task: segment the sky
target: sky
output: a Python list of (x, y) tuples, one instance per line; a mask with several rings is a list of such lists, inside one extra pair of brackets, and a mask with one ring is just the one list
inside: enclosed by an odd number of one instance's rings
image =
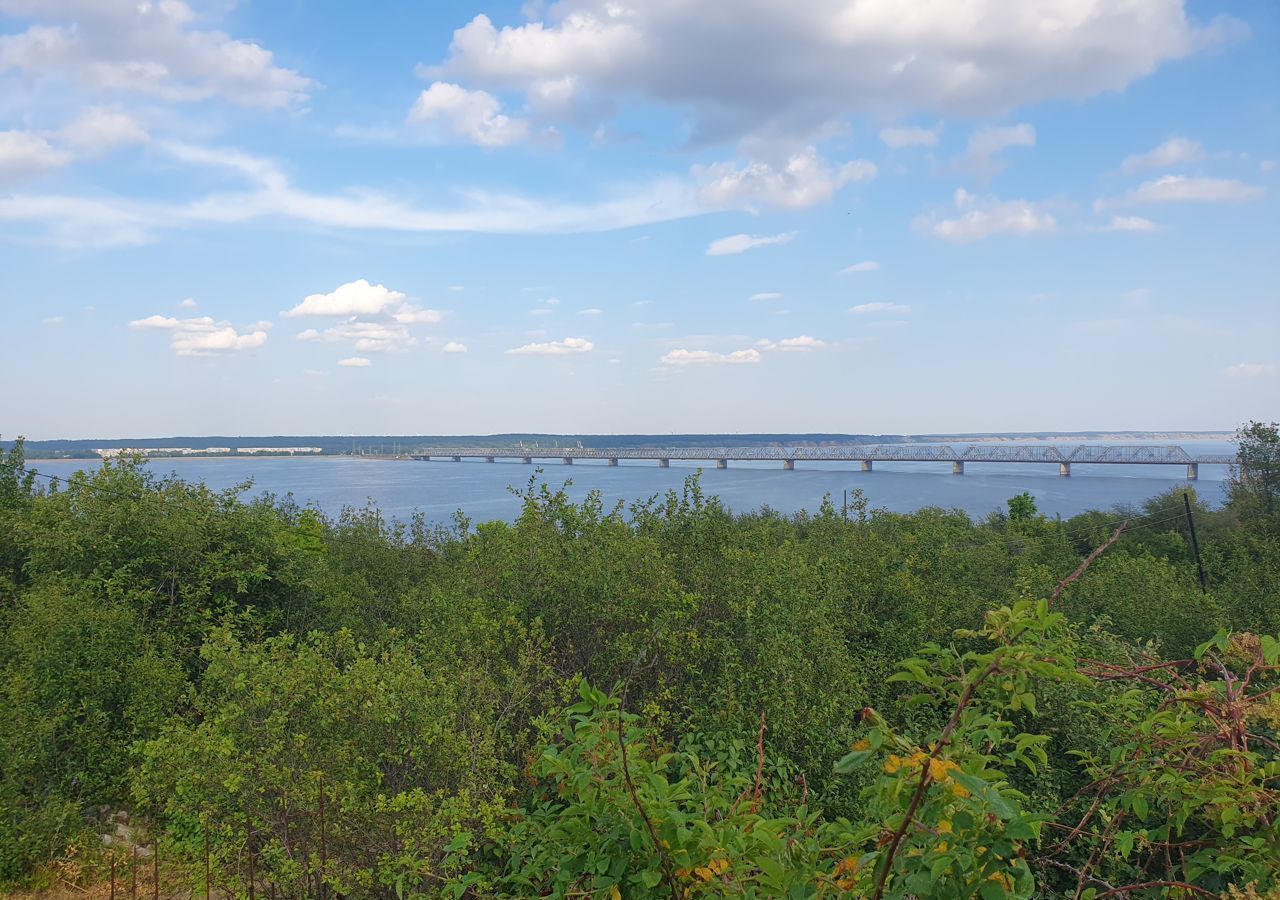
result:
[(1112, 429), (1230, 429), (1247, 419), (1280, 419), (1280, 9), (1269, 0), (1218, 3), (1171, 0), (752, 0), (592, 0), (420, 3), (208, 0), (0, 0), (0, 399), (0, 433), (37, 439), (187, 434), (824, 432), (899, 433)]

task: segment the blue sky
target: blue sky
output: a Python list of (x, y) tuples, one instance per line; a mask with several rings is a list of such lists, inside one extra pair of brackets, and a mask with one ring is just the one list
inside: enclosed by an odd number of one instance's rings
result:
[(381, 4), (143, 0), (0, 0), (0, 376), (0, 431), (36, 438), (186, 434), (784, 431), (905, 432), (1233, 427), (1244, 419), (1280, 417), (1280, 53), (1280, 14), (1271, 2), (904, 0), (746, 0), (730, 5), (667, 0)]

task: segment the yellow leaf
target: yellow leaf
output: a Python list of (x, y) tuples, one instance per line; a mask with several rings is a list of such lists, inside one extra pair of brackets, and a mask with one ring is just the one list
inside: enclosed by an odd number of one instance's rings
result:
[(704, 881), (710, 881), (714, 876), (714, 872), (709, 868), (705, 866), (700, 866), (694, 869), (694, 874), (700, 879)]
[(621, 894), (619, 889), (617, 885), (613, 885), (610, 890), (611, 900), (621, 900)]

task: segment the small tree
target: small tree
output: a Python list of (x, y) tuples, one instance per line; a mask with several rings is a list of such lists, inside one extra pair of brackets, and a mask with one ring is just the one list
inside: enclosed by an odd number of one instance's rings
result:
[(1272, 520), (1280, 513), (1280, 423), (1251, 421), (1237, 430), (1236, 437), (1238, 444), (1238, 465), (1233, 468), (1228, 480), (1229, 505), (1245, 518)]

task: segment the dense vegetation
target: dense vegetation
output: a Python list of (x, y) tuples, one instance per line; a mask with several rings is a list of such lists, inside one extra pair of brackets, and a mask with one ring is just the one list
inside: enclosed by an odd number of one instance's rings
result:
[(1142, 508), (1047, 520), (1025, 494), (985, 521), (935, 508), (904, 516), (870, 509), (858, 496), (847, 516), (827, 502), (813, 515), (731, 514), (690, 479), (681, 492), (613, 509), (594, 496), (579, 505), (534, 479), (516, 523), (387, 523), (375, 509), (349, 510), (335, 520), (284, 499), (189, 485), (126, 459), (51, 485), (26, 469), (20, 444), (0, 460), (0, 885), (97, 876), (108, 854), (89, 822), (100, 807), (124, 808), (159, 836), (163, 857), (202, 881), (206, 836), (216, 884), (243, 895), (251, 863), (261, 890), (281, 897), (574, 896), (616, 897), (787, 896), (948, 897), (1275, 896), (1280, 870), (1280, 447), (1275, 425), (1249, 424), (1227, 506), (1213, 511), (1190, 495), (1205, 581), (1202, 589), (1182, 491), (1155, 497)]

